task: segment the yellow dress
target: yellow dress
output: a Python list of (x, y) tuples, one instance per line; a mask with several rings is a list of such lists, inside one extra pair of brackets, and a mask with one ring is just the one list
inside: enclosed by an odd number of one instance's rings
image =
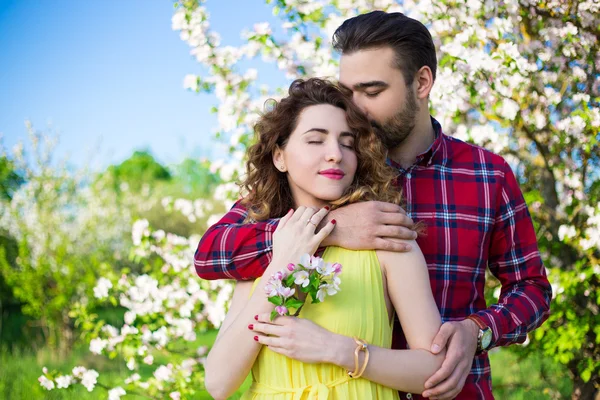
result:
[[(385, 301), (381, 267), (375, 251), (354, 251), (338, 247), (328, 247), (323, 255), (324, 260), (328, 262), (339, 262), (343, 267), (341, 275), (340, 292), (333, 296), (327, 296), (323, 303), (313, 304), (307, 302), (301, 311), (299, 317), (308, 319), (330, 331), (351, 337), (355, 336), (364, 339), (369, 343), (377, 346), (390, 348), (392, 340), (392, 326), (389, 319)], [(252, 368), (252, 384), (249, 390), (242, 396), (242, 400), (366, 400), (374, 399), (385, 400), (398, 400), (398, 391), (361, 378), (353, 379), (348, 376), (345, 369), (331, 364), (306, 364), (281, 355), (263, 347)]]

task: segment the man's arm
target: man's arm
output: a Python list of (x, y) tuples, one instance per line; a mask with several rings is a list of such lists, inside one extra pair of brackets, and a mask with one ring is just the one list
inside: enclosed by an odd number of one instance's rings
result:
[(500, 280), (502, 287), (498, 302), (485, 310), (473, 314), (491, 328), (493, 333), (492, 346), (502, 346), (525, 341), (527, 333), (540, 326), (548, 317), (552, 292), (539, 251), (532, 221), (521, 191), (510, 167), (504, 162), (504, 183), (500, 188), (495, 226), (492, 234), (488, 268)]
[[(472, 315), (492, 329), (493, 337), (491, 347), (525, 342), (527, 333), (541, 325), (548, 318), (551, 290), (539, 252), (531, 218), (522, 194), (512, 171), (504, 161), (504, 179), (499, 185), (495, 223), (491, 238), (488, 265), (492, 274), (500, 280), (502, 287), (498, 303)], [(422, 396), (446, 400), (454, 398), (462, 389), (471, 368), (472, 360), (476, 350), (478, 327), (472, 320), (446, 322), (434, 340), (432, 352), (436, 353), (440, 349), (449, 346), (443, 366), (424, 384), (427, 389)]]
[[(273, 219), (263, 222), (243, 224), (248, 212), (238, 201), (222, 219), (206, 231), (199, 244), (194, 257), (195, 269), (201, 278), (210, 280), (219, 279), (235, 279), (240, 280), (259, 278), (271, 261), (272, 253), (272, 235), (276, 228), (279, 220)], [(412, 229), (414, 224), (401, 207), (393, 204), (373, 201), (350, 204), (330, 212), (321, 224), (322, 227), (335, 218), (337, 223), (333, 232), (321, 245), (326, 246), (334, 245), (356, 250), (363, 249), (376, 249), (403, 252), (410, 251), (411, 246), (404, 241), (415, 239), (417, 235)]]
[(222, 219), (208, 229), (202, 237), (194, 256), (194, 263), (197, 273), (201, 278), (209, 280), (222, 279), (231, 279), (242, 280), (259, 278), (271, 261), (272, 255), (272, 235), (277, 226), (279, 218), (261, 222), (243, 224), (248, 212), (238, 201)]

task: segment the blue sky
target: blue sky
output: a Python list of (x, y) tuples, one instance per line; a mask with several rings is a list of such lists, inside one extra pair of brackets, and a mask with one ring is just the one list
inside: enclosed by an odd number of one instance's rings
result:
[[(96, 169), (122, 161), (137, 149), (149, 149), (162, 163), (177, 163), (187, 156), (204, 157), (217, 157), (210, 145), (217, 118), (208, 111), (216, 100), (210, 95), (200, 95), (183, 90), (182, 81), (187, 73), (201, 73), (201, 67), (189, 54), (189, 48), (171, 28), (172, 0), (89, 1), (43, 0), (0, 0), (0, 133), (5, 146), (10, 148), (19, 141), (28, 141), (23, 121), (29, 118), (37, 129), (60, 133), (57, 156), (67, 157), (74, 166), (89, 165)], [(239, 31), (261, 21), (275, 21), (270, 8), (261, 1), (249, 8), (247, 0), (209, 0), (206, 5), (211, 14), (211, 26), (221, 34), (224, 44), (240, 44)]]

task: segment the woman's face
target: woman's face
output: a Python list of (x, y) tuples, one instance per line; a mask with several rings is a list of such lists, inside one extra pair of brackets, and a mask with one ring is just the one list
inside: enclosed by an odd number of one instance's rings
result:
[(344, 110), (328, 104), (321, 104), (307, 107), (300, 113), (296, 129), (291, 134), (285, 147), (274, 152), (273, 159), (276, 168), (286, 173), (296, 207), (301, 206), (321, 207), (340, 198), (348, 187), (352, 184), (357, 167), (357, 159), (354, 147), (355, 134), (351, 132), (346, 121), (346, 114)]

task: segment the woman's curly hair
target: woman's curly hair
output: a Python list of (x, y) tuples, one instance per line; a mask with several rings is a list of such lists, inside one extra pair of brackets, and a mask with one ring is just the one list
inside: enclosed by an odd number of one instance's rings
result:
[(261, 221), (284, 216), (290, 208), (295, 207), (286, 174), (276, 169), (273, 162), (273, 154), (278, 146), (283, 149), (286, 145), (291, 134), (297, 126), (299, 116), (304, 109), (313, 105), (328, 104), (345, 110), (348, 127), (356, 136), (354, 147), (357, 158), (357, 169), (352, 183), (339, 200), (331, 202), (332, 209), (360, 201), (377, 200), (399, 204), (402, 193), (392, 185), (396, 175), (392, 168), (385, 163), (386, 151), (374, 132), (367, 118), (340, 89), (336, 84), (316, 77), (306, 80), (298, 79), (291, 84), (288, 96), (277, 102), (263, 115), (255, 126), (255, 143), (247, 151), (246, 178), (241, 184), (243, 196), (242, 203), (248, 210), (247, 221)]

